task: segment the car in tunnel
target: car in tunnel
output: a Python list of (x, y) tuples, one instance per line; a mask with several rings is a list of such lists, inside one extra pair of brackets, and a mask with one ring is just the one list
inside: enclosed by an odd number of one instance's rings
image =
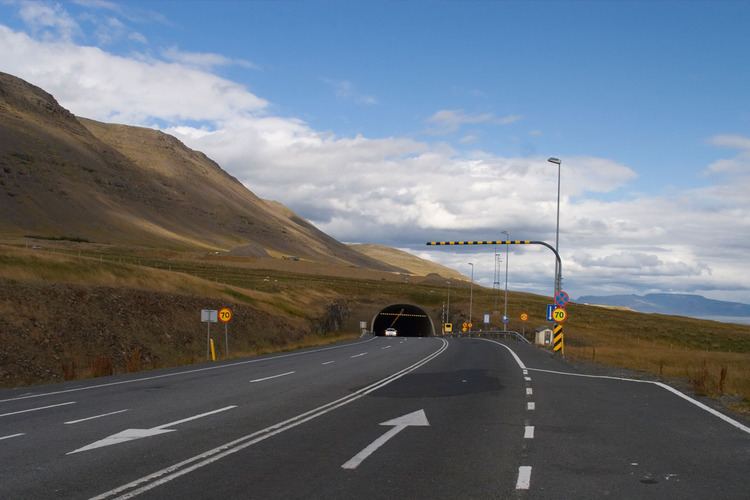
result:
[(397, 336), (397, 330), (394, 328), (386, 328), (385, 332), (385, 336)]

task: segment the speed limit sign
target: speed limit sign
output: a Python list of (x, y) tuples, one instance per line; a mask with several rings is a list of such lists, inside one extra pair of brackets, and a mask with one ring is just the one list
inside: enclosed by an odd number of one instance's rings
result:
[(218, 318), (221, 322), (226, 323), (230, 322), (232, 318), (233, 314), (230, 308), (226, 307), (224, 307), (218, 311)]
[(552, 313), (553, 320), (558, 323), (563, 323), (567, 318), (567, 313), (565, 309), (560, 307), (554, 309)]

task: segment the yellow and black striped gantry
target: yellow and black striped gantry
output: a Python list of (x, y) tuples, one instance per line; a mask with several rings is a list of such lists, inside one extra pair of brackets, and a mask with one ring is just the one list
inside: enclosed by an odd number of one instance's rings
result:
[(483, 240), (481, 241), (433, 241), (425, 243), (429, 246), (437, 246), (460, 245), (497, 245), (514, 244), (518, 245), (523, 244), (532, 244), (536, 243), (529, 240)]

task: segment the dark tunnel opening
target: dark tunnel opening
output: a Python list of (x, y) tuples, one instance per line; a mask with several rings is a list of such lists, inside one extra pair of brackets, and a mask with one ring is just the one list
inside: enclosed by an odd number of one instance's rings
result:
[(435, 335), (434, 325), (428, 314), (421, 308), (417, 306), (408, 304), (394, 304), (386, 307), (376, 314), (372, 321), (372, 331), (375, 335), (384, 336), (386, 328), (396, 328), (398, 336), (415, 337), (423, 337)]

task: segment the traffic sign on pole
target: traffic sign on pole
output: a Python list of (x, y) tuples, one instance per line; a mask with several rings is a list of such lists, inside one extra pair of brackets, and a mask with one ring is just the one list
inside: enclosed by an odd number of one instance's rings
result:
[(547, 304), (546, 307), (546, 317), (547, 321), (554, 321), (552, 314), (554, 310), (557, 307), (553, 304)]
[(522, 312), (520, 316), (521, 321), (525, 321), (524, 322), (528, 320), (528, 314), (526, 312)]
[(231, 309), (227, 307), (222, 307), (218, 312), (218, 320), (224, 323), (226, 323), (230, 322), (233, 316), (232, 310)]
[(557, 307), (552, 313), (554, 321), (557, 323), (563, 323), (567, 318), (567, 313), (565, 309), (561, 307)]
[(570, 300), (569, 295), (564, 291), (560, 290), (555, 296), (555, 304), (559, 307), (563, 308), (567, 305)]

